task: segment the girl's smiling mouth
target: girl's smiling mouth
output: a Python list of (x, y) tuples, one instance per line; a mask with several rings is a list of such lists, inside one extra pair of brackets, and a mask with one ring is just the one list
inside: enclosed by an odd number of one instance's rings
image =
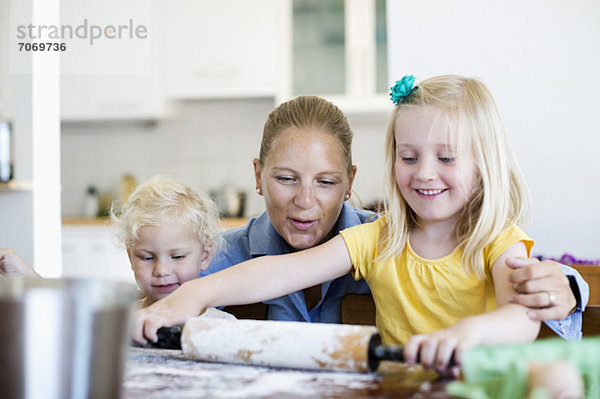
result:
[(448, 189), (416, 189), (414, 190), (418, 192), (417, 193), (423, 196), (431, 197), (432, 196), (436, 196), (446, 191)]

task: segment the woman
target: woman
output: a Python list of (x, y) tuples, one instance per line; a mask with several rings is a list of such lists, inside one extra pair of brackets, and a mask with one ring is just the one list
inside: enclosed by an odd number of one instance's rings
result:
[[(215, 257), (209, 267), (201, 276), (215, 272), (254, 257), (287, 253), (312, 247), (334, 236), (341, 230), (364, 222), (375, 217), (373, 213), (355, 208), (345, 201), (349, 199), (356, 168), (352, 163), (351, 152), (352, 132), (344, 115), (337, 107), (325, 100), (317, 97), (300, 97), (282, 104), (271, 113), (265, 123), (259, 158), (253, 160), (257, 194), (264, 196), (267, 211), (244, 226), (224, 233), (225, 245)], [(269, 319), (315, 322), (341, 322), (341, 301), (345, 295), (353, 293), (368, 293), (369, 289), (364, 281), (356, 281), (348, 275), (336, 280), (267, 302)]]
[[(319, 97), (302, 96), (281, 104), (268, 117), (264, 127), (259, 158), (253, 160), (257, 193), (265, 198), (266, 213), (251, 219), (247, 225), (223, 233), (225, 244), (201, 276), (213, 273), (254, 257), (282, 254), (313, 247), (338, 234), (340, 230), (375, 219), (377, 215), (352, 207), (347, 201), (351, 195), (352, 185), (357, 169), (352, 163), (351, 150), (352, 132), (345, 116), (335, 105)], [(559, 264), (551, 261), (539, 262), (535, 259), (523, 259), (520, 264), (510, 265), (516, 269), (510, 279), (521, 294), (514, 301), (531, 308), (531, 319), (544, 320), (561, 319), (571, 315), (560, 323), (556, 322), (548, 323), (552, 329), (565, 338), (578, 338), (581, 334), (581, 311), (587, 302), (588, 286), (575, 270), (562, 265), (569, 279), (563, 273)], [(341, 323), (341, 300), (348, 294), (370, 292), (364, 281), (355, 281), (349, 274), (329, 282), (266, 302), (268, 306), (268, 319)], [(570, 282), (577, 294), (571, 289)]]

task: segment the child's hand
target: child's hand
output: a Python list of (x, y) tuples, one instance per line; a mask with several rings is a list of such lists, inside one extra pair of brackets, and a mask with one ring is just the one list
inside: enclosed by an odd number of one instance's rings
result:
[(529, 363), (529, 382), (530, 394), (529, 398), (540, 397), (535, 395), (535, 391), (541, 388), (545, 394), (544, 397), (548, 396), (554, 398), (585, 398), (585, 386), (582, 375), (576, 367), (571, 363), (565, 360), (556, 360), (548, 364), (534, 363)]
[(141, 344), (145, 344), (149, 341), (156, 343), (158, 339), (157, 334), (157, 330), (161, 327), (169, 327), (178, 325), (182, 325), (190, 318), (198, 316), (204, 309), (199, 304), (197, 293), (194, 296), (194, 291), (190, 284), (195, 280), (190, 280), (182, 285), (168, 296), (156, 302), (150, 306), (136, 311), (133, 318), (132, 329), (132, 339)]
[(33, 269), (33, 268), (11, 249), (0, 249), (0, 274), (8, 276), (16, 276), (20, 275), (29, 276), (39, 276)]
[(570, 286), (568, 278), (563, 273), (559, 263), (547, 260), (541, 262), (535, 258), (508, 258), (505, 263), (513, 270), (509, 276), (509, 281), (519, 294), (512, 297), (509, 301), (530, 308), (528, 314), (531, 319), (536, 321), (555, 320), (561, 320), (568, 316), (576, 308), (576, 300)]
[(450, 327), (428, 334), (414, 335), (409, 339), (404, 348), (405, 361), (409, 364), (419, 363), (427, 369), (433, 368), (441, 374), (447, 376), (458, 377), (460, 370), (460, 363), (464, 352), (480, 343), (473, 332), (473, 328), (469, 327), (469, 319), (465, 318)]

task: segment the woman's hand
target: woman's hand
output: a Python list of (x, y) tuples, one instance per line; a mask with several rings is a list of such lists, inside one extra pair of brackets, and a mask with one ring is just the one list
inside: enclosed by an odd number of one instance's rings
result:
[(427, 369), (434, 369), (441, 375), (445, 376), (458, 377), (460, 373), (460, 366), (462, 357), (465, 351), (479, 344), (481, 340), (477, 339), (476, 326), (471, 322), (472, 318), (466, 318), (449, 327), (429, 334), (421, 334), (412, 336), (405, 345), (404, 350), (405, 361), (409, 364), (414, 364), (419, 363)]
[(134, 313), (132, 327), (132, 339), (139, 343), (145, 344), (149, 341), (156, 343), (158, 339), (157, 334), (157, 330), (162, 327), (169, 327), (178, 325), (182, 325), (189, 319), (197, 316), (205, 310), (199, 303), (197, 292), (194, 296), (194, 288), (192, 283), (197, 280), (191, 280), (181, 285), (179, 288), (166, 297), (156, 302), (148, 307), (139, 309)]
[(528, 315), (534, 321), (556, 320), (562, 320), (572, 313), (576, 306), (576, 300), (570, 286), (568, 278), (564, 274), (559, 263), (547, 260), (541, 262), (535, 258), (511, 258), (506, 260), (506, 264), (513, 270), (509, 276), (509, 281), (518, 293), (510, 298), (510, 303), (516, 303), (529, 308)]
[(17, 276), (21, 275), (28, 276), (39, 276), (33, 269), (30, 265), (11, 249), (0, 249), (0, 274), (8, 276)]

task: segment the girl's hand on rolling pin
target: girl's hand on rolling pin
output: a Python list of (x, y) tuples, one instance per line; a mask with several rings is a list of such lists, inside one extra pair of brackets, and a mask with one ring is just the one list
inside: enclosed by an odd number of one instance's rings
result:
[(17, 276), (21, 275), (26, 276), (39, 276), (27, 262), (26, 262), (17, 254), (11, 249), (0, 249), (0, 274), (8, 276)]
[(513, 270), (509, 276), (509, 281), (519, 294), (512, 297), (509, 302), (517, 303), (530, 309), (528, 314), (531, 319), (536, 321), (561, 320), (573, 312), (576, 306), (576, 300), (570, 286), (568, 278), (564, 274), (559, 263), (548, 260), (540, 262), (537, 258), (508, 258), (505, 263)]
[[(458, 377), (460, 373), (460, 366), (462, 357), (465, 351), (477, 345), (479, 342), (471, 332), (473, 330), (468, 325), (469, 323), (467, 319), (466, 318), (447, 328), (428, 334), (414, 335), (409, 339), (404, 348), (405, 361), (409, 364), (413, 364), (420, 363), (425, 369), (435, 369), (440, 375), (445, 376)], [(452, 360), (453, 365), (449, 365)]]
[(132, 339), (141, 344), (145, 344), (149, 341), (156, 343), (158, 339), (157, 330), (162, 327), (170, 327), (184, 324), (189, 319), (197, 316), (204, 310), (200, 305), (197, 297), (191, 284), (195, 280), (191, 280), (184, 283), (178, 288), (166, 297), (145, 308), (139, 309), (134, 313), (132, 327)]

